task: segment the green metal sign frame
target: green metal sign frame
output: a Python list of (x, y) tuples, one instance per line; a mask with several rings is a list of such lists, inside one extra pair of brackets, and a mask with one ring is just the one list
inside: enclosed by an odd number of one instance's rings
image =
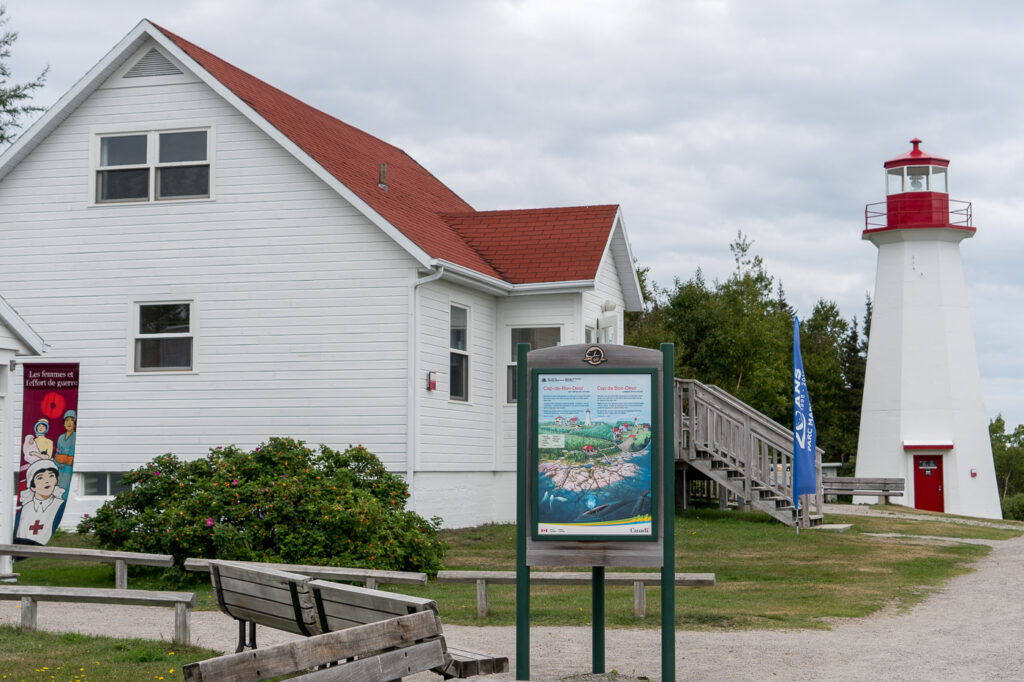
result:
[[(653, 406), (657, 399), (657, 369), (644, 367), (611, 367), (594, 370), (600, 374), (629, 373), (652, 373), (652, 477), (657, 469), (653, 461), (656, 433), (662, 457), (661, 485), (651, 484), (656, 491), (660, 486), (660, 500), (652, 502), (652, 538), (657, 540), (660, 529), (662, 543), (661, 572), (661, 678), (666, 681), (675, 679), (675, 560), (674, 521), (675, 515), (674, 344), (661, 344), (661, 387), (660, 410)], [(530, 676), (530, 568), (527, 562), (527, 544), (532, 529), (527, 525), (537, 521), (536, 499), (529, 500), (531, 481), (534, 499), (537, 491), (537, 467), (531, 468), (530, 448), (536, 448), (537, 421), (535, 414), (531, 423), (531, 409), (527, 394), (534, 386), (528, 387), (527, 363), (530, 346), (524, 343), (517, 346), (517, 371), (518, 393), (517, 416), (517, 514), (516, 655), (515, 664), (516, 680), (528, 680)], [(594, 673), (605, 673), (605, 570), (603, 566), (592, 566), (592, 668)], [(534, 380), (545, 372), (584, 374), (582, 369), (561, 370), (544, 368), (544, 372), (533, 374)], [(662, 504), (660, 528), (656, 525), (658, 501)], [(567, 537), (563, 535), (552, 540), (583, 540), (580, 536)], [(600, 535), (596, 540), (608, 541), (613, 539)], [(657, 427), (653, 419), (661, 419)]]

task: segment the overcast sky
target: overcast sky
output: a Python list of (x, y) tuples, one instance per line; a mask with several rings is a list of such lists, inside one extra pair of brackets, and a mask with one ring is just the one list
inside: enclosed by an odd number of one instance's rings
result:
[(734, 267), (728, 245), (742, 229), (804, 318), (819, 298), (836, 300), (846, 317), (863, 317), (865, 294), (873, 294), (876, 248), (861, 239), (865, 204), (885, 200), (882, 163), (910, 149), (909, 138), (921, 137), (925, 150), (951, 159), (950, 197), (973, 202), (977, 235), (961, 244), (987, 411), (1024, 424), (1024, 359), (1019, 351), (1024, 330), (1024, 237), (1020, 223), (1024, 174), (1024, 2), (807, 1), (453, 0), (333, 0), (0, 0), (19, 36), (11, 62), (14, 82), (28, 80), (49, 64), (48, 84), (35, 100), (52, 104), (144, 17), (328, 113), (404, 149), (478, 210), (614, 203), (621, 205), (635, 256), (663, 287), (702, 268), (708, 280), (727, 278)]

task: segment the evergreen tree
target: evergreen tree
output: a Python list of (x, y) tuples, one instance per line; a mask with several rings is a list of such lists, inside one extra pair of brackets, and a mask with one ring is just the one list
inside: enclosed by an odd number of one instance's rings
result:
[[(752, 252), (752, 242), (741, 232), (730, 246), (737, 268), (727, 280), (708, 283), (700, 269), (686, 282), (676, 279), (671, 290), (660, 289), (649, 281), (646, 267), (638, 271), (647, 301), (644, 312), (629, 315), (626, 326), (626, 343), (655, 349), (666, 340), (676, 344), (675, 376), (717, 385), (788, 428), (792, 426), (792, 331), (794, 310), (787, 301), (784, 287), (768, 273), (761, 258)], [(801, 343), (809, 390), (819, 431), (818, 444), (825, 450), (826, 461), (851, 462), (856, 451), (866, 358), (866, 341), (860, 339), (857, 319), (844, 321), (835, 302), (819, 301), (809, 317), (802, 321)]]
[[(22, 83), (10, 83), (11, 72), (7, 64), (13, 44), (17, 41), (18, 33), (11, 31), (3, 31), (0, 35), (0, 146), (8, 144), (14, 139), (16, 130), (20, 128), (20, 119), (29, 114), (41, 111), (42, 107), (29, 104), (32, 92), (43, 86), (48, 71), (48, 67), (33, 80)], [(0, 30), (3, 30), (8, 22), (5, 6), (0, 5)]]

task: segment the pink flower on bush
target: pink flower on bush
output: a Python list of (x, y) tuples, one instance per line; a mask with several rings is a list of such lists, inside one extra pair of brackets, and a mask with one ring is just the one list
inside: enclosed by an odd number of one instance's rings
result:
[(232, 486), (236, 486), (239, 485), (239, 481), (238, 479), (234, 479), (232, 482)]
[(206, 521), (206, 526), (211, 528), (214, 524), (214, 520), (210, 517), (208, 517)]

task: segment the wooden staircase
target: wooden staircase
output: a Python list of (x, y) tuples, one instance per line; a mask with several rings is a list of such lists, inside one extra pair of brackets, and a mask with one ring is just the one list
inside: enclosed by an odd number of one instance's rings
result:
[(743, 504), (765, 512), (786, 525), (808, 527), (820, 525), (823, 519), (822, 509), (821, 448), (816, 450), (816, 494), (802, 496), (799, 515), (794, 507), (792, 481), (793, 433), (718, 387), (676, 378), (675, 382), (676, 432), (675, 456), (677, 464), (681, 462), (701, 473)]

